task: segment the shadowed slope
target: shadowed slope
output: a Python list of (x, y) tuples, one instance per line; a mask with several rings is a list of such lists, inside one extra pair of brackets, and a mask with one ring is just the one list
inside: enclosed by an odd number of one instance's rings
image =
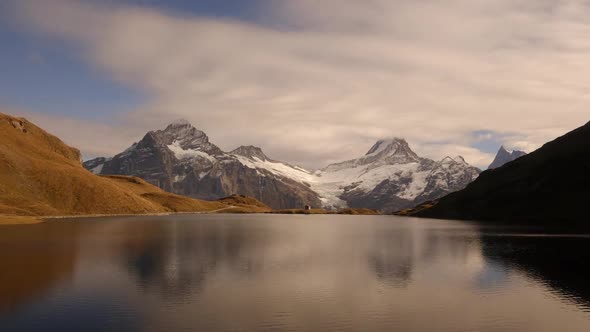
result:
[(497, 169), (485, 171), (465, 189), (442, 198), (433, 206), (414, 213), (415, 216), (450, 219), (477, 220), (517, 221), (554, 224), (564, 221), (570, 224), (586, 222), (588, 211), (587, 205), (590, 194), (590, 122), (588, 124), (550, 142), (534, 152), (519, 158)]

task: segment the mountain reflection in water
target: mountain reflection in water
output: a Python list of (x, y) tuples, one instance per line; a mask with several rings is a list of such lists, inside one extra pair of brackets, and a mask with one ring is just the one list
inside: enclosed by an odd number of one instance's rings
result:
[(458, 330), (590, 331), (590, 317), (586, 312), (590, 303), (590, 290), (585, 281), (590, 276), (585, 266), (588, 259), (590, 239), (582, 237), (530, 236), (527, 229), (486, 226), (450, 221), (419, 220), (385, 216), (183, 215), (179, 216), (100, 218), (50, 222), (38, 225), (8, 226), (0, 230), (0, 331), (40, 330), (89, 331), (114, 330), (150, 331), (188, 330), (225, 331), (303, 330), (314, 331)]
[(481, 237), (483, 249), (483, 255), (491, 262), (497, 262), (513, 270), (520, 271), (529, 278), (549, 287), (551, 291), (558, 295), (566, 302), (571, 301), (576, 302), (582, 310), (590, 311), (590, 265), (590, 236), (582, 235), (552, 235), (529, 234), (522, 232), (508, 235), (504, 234), (484, 233)]

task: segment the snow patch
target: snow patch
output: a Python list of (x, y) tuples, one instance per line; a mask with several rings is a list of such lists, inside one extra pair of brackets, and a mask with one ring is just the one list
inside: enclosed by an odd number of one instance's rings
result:
[(178, 160), (182, 160), (187, 159), (202, 158), (210, 161), (211, 162), (215, 162), (216, 158), (202, 151), (194, 149), (184, 149), (180, 146), (180, 142), (176, 139), (172, 144), (167, 146), (174, 154)]
[(270, 172), (275, 175), (292, 179), (299, 182), (308, 182), (313, 179), (313, 175), (309, 171), (299, 168), (292, 167), (288, 165), (283, 163), (266, 160), (262, 160), (258, 157), (248, 158), (238, 155), (234, 155), (237, 160), (246, 167), (254, 169), (261, 169), (266, 170)]
[(98, 174), (96, 175), (100, 174), (104, 166), (104, 164), (100, 164), (90, 170), (93, 174)]
[(183, 181), (186, 177), (186, 175), (175, 175), (173, 179), (173, 182), (176, 183)]

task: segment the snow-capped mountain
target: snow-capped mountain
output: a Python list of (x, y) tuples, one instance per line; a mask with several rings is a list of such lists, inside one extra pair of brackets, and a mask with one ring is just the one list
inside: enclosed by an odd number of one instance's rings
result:
[(526, 152), (517, 150), (508, 150), (503, 146), (501, 146), (498, 151), (495, 158), (488, 168), (489, 169), (499, 168), (505, 164), (514, 160), (527, 154)]
[(250, 146), (240, 147), (230, 153), (226, 153), (210, 142), (208, 136), (184, 120), (179, 120), (167, 126), (164, 130), (150, 131), (141, 140), (111, 159), (99, 158), (85, 162), (85, 167), (97, 174), (121, 174), (137, 176), (167, 191), (202, 199), (215, 199), (238, 193), (254, 197), (274, 208), (300, 207), (306, 205), (321, 206), (319, 198), (299, 174), (310, 175), (307, 171), (290, 165), (274, 161), (264, 155), (261, 149)]
[(414, 206), (423, 202), (441, 197), (451, 192), (462, 189), (479, 175), (480, 170), (467, 164), (462, 157), (451, 158), (447, 157), (438, 162), (426, 158), (422, 158), (412, 151), (404, 139), (397, 138), (386, 140), (379, 140), (363, 157), (331, 165), (316, 173), (320, 180), (311, 188), (320, 194), (323, 203), (327, 206), (341, 206), (374, 208), (386, 211), (393, 211)]
[(210, 142), (206, 134), (181, 119), (169, 125), (163, 130), (151, 131), (139, 142), (112, 158), (99, 158), (85, 162), (85, 167), (98, 174), (124, 174), (138, 176), (168, 191), (204, 199), (214, 199), (233, 194), (240, 194), (252, 196), (274, 208), (299, 208), (305, 205), (330, 208), (363, 207), (392, 211), (413, 206), (463, 188), (477, 177), (480, 171), (466, 163), (462, 157), (446, 158), (438, 162), (420, 157), (412, 151), (406, 141), (399, 138), (380, 140), (362, 157), (330, 165), (316, 172), (268, 158), (260, 148), (252, 146), (243, 146), (226, 153)]

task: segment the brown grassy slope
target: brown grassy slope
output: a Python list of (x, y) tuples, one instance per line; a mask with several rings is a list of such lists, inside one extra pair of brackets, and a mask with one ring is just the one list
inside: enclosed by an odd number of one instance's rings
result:
[(437, 201), (427, 201), (413, 208), (403, 209), (399, 211), (393, 212), (394, 215), (403, 216), (412, 216), (420, 212), (431, 208), (439, 202)]
[(100, 176), (103, 178), (114, 182), (121, 186), (121, 190), (130, 190), (141, 197), (161, 206), (165, 207), (168, 211), (177, 212), (209, 211), (223, 209), (227, 207), (224, 202), (199, 200), (179, 195), (169, 193), (164, 191), (159, 188), (154, 186), (139, 178), (131, 176), (111, 175), (107, 176)]
[(227, 213), (264, 213), (272, 211), (272, 209), (263, 203), (252, 197), (241, 195), (234, 195), (216, 200), (232, 208), (226, 209), (219, 212)]
[(342, 209), (337, 212), (338, 214), (359, 215), (381, 215), (381, 213), (379, 210), (363, 208), (344, 208), (346, 209)]
[(224, 203), (201, 201), (167, 193), (139, 179), (130, 177), (99, 177), (89, 172), (82, 167), (80, 160), (80, 153), (77, 149), (69, 147), (56, 137), (49, 134), (25, 119), (14, 117), (0, 113), (0, 214), (13, 215), (49, 216), (56, 215), (105, 214), (122, 214), (205, 211), (217, 210), (225, 207)]

